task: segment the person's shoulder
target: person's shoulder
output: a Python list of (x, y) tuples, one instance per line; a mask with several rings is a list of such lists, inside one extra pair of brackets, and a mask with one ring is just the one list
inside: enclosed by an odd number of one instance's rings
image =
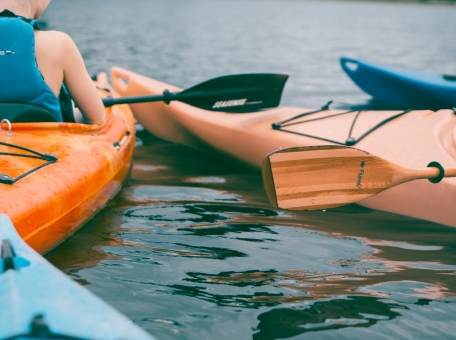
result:
[(76, 49), (77, 49), (74, 42), (71, 37), (67, 34), (63, 32), (59, 31), (36, 31), (35, 35), (37, 42), (43, 45), (53, 49), (55, 51), (59, 50), (65, 53), (70, 53)]
[(69, 35), (63, 32), (59, 31), (36, 31), (36, 34), (35, 34), (37, 38), (49, 41), (51, 41), (57, 44), (65, 44), (72, 43), (73, 41)]

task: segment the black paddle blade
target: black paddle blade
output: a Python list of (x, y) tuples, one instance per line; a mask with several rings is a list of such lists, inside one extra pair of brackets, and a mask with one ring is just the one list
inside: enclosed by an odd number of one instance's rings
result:
[(267, 108), (277, 107), (280, 103), (281, 97), (288, 75), (280, 74), (241, 74), (224, 76), (212, 79), (199, 84), (175, 94), (173, 100), (177, 100), (202, 109), (213, 111), (221, 111), (237, 113), (246, 112), (251, 112)]

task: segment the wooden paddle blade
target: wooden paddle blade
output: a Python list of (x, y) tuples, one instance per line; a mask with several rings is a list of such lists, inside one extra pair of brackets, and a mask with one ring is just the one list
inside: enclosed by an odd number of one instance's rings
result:
[(288, 75), (280, 74), (239, 74), (235, 75), (229, 75), (216, 78), (201, 83), (176, 94), (173, 100), (177, 100), (202, 109), (213, 111), (220, 111), (236, 113), (257, 111), (261, 109), (276, 107), (280, 104), (281, 97)]
[(369, 197), (398, 184), (413, 179), (409, 174), (409, 169), (403, 168), (366, 152), (353, 148), (341, 146), (317, 146), (313, 147), (300, 147), (280, 150), (267, 155), (263, 163), (263, 182), (269, 199), (272, 205), (286, 210), (322, 210), (356, 202)]

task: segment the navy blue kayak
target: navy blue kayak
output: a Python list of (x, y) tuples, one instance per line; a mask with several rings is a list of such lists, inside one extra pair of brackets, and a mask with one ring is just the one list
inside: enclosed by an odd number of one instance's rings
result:
[(120, 313), (108, 305), (54, 267), (31, 248), (20, 238), (10, 220), (6, 215), (0, 215), (0, 245), (1, 249), (0, 266), (0, 340), (7, 340), (37, 339), (112, 340), (131, 339), (140, 340), (153, 340), (153, 338)]
[(343, 69), (354, 82), (364, 91), (375, 98), (407, 108), (442, 109), (444, 108), (449, 109), (456, 107), (456, 76), (402, 69), (371, 63), (344, 57), (340, 57), (340, 62)]

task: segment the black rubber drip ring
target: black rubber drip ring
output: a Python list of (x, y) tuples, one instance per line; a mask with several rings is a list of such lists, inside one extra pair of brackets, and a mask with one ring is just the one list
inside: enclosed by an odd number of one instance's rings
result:
[(430, 162), (427, 167), (433, 167), (439, 169), (440, 173), (438, 177), (430, 178), (428, 179), (430, 182), (435, 184), (440, 182), (444, 177), (445, 175), (445, 171), (441, 164), (437, 162)]
[(169, 105), (170, 103), (173, 99), (173, 95), (169, 90), (165, 89), (163, 93), (164, 98), (163, 101), (165, 104)]

